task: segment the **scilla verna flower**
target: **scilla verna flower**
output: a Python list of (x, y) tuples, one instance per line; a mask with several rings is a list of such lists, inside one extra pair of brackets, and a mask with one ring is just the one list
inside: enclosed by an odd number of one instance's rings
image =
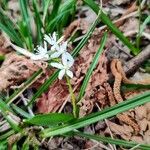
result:
[[(67, 51), (67, 42), (63, 42), (63, 37), (61, 38), (57, 41), (56, 35), (55, 31), (52, 36), (50, 35), (45, 35), (44, 38), (45, 41), (44, 41), (43, 45), (37, 46), (36, 52), (35, 54), (30, 52), (27, 50), (19, 47), (13, 44), (11, 44), (14, 49), (20, 53), (28, 57), (33, 60), (38, 60), (47, 61), (51, 59), (53, 62), (53, 58), (59, 58), (61, 55), (61, 58), (60, 63), (52, 62), (51, 65), (52, 66), (56, 68), (60, 69), (59, 76), (59, 77), (57, 78), (62, 79), (65, 74), (69, 76), (71, 78), (73, 77), (73, 73), (70, 70), (71, 66), (73, 65), (74, 61), (73, 57)], [(48, 51), (48, 44), (52, 46), (51, 47)]]
[(70, 57), (69, 55), (69, 60), (66, 54), (64, 58), (64, 56), (62, 56), (62, 63), (51, 63), (50, 65), (56, 68), (60, 69), (60, 71), (58, 77), (60, 79), (62, 79), (65, 74), (69, 76), (71, 78), (73, 78), (73, 74), (70, 70), (71, 66), (73, 65), (74, 61), (73, 57)]
[(63, 42), (59, 47), (59, 50), (55, 51), (51, 56), (51, 58), (57, 58), (61, 56), (65, 58), (66, 56), (66, 59), (71, 60), (72, 60), (72, 55), (71, 57), (70, 53), (67, 52), (67, 42)]
[(44, 40), (44, 47), (41, 46), (41, 45), (37, 47), (36, 52), (31, 58), (33, 60), (42, 60), (46, 61), (50, 59), (47, 48), (47, 44)]
[(47, 36), (49, 35), (44, 35), (44, 40), (49, 43), (52, 47), (51, 48), (52, 51), (59, 50), (59, 47), (56, 35), (56, 32), (54, 32), (51, 37), (51, 35)]

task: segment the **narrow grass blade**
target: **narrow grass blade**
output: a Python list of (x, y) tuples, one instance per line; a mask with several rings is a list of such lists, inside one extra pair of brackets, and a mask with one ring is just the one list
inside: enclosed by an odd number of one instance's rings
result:
[[(42, 93), (46, 91), (53, 82), (57, 79), (59, 71), (57, 70), (50, 78), (46, 80), (44, 84), (42, 84), (42, 85), (34, 95), (30, 101), (29, 102), (27, 106), (31, 105), (34, 101), (35, 102), (38, 97), (41, 96)], [(73, 57), (77, 56), (77, 55), (79, 52), (81, 50), (88, 40), (93, 32), (98, 22), (99, 18), (97, 18), (94, 23), (93, 23), (91, 27), (84, 37), (79, 43), (76, 47), (72, 52), (73, 53), (71, 53)]]
[(29, 16), (28, 9), (28, 2), (23, 0), (19, 0), (20, 8), (22, 16), (22, 20), (21, 22), (22, 26), (19, 26), (25, 28), (21, 30), (26, 32), (22, 32), (22, 33), (25, 37), (26, 41), (26, 43), (29, 49), (31, 50), (33, 49), (33, 45), (32, 42), (33, 44), (32, 37), (32, 31), (30, 21), (31, 16)]
[(4, 55), (0, 55), (0, 61), (1, 61), (5, 60), (5, 56)]
[(41, 69), (36, 72), (25, 82), (23, 87), (19, 89), (10, 96), (6, 101), (7, 104), (11, 104), (21, 93), (24, 93), (22, 92), (28, 88), (26, 87), (28, 87), (34, 83), (39, 77), (43, 72), (43, 70)]
[(52, 33), (58, 24), (61, 24), (57, 22), (60, 22), (62, 20), (63, 16), (67, 15), (70, 11), (70, 9), (67, 10), (59, 14), (49, 22), (46, 28), (47, 28), (46, 31), (48, 33)]
[(133, 91), (141, 89), (150, 89), (150, 85), (144, 85), (136, 84), (138, 85), (132, 84), (124, 84), (121, 86), (121, 90), (126, 92), (131, 91)]
[(47, 1), (42, 1), (43, 3), (43, 24), (44, 24), (46, 16), (47, 16), (47, 14), (50, 2), (52, 1), (50, 0), (45, 0)]
[(6, 103), (0, 99), (0, 107), (1, 113), (3, 116), (5, 118), (12, 128), (13, 129), (16, 131), (20, 131), (21, 129), (16, 122), (12, 119), (11, 114), (13, 114), (12, 111)]
[[(101, 12), (100, 18), (103, 23), (107, 25), (107, 26), (118, 38), (119, 39), (130, 49), (133, 54), (137, 55), (138, 53), (138, 51), (123, 34), (112, 22), (106, 14), (102, 11)], [(86, 3), (97, 15), (100, 9), (98, 5), (92, 0), (84, 0), (85, 4)]]
[(0, 3), (1, 6), (4, 10), (7, 9), (8, 5), (8, 0), (1, 0)]
[(105, 109), (99, 112), (94, 113), (85, 117), (79, 119), (72, 122), (68, 125), (64, 125), (57, 128), (53, 128), (46, 129), (41, 132), (41, 136), (44, 137), (48, 137), (56, 135), (60, 135), (74, 130), (91, 124), (96, 122), (99, 121), (106, 119), (123, 112), (136, 107), (150, 101), (150, 93), (148, 92), (144, 92), (146, 93), (137, 96), (133, 98), (120, 103), (112, 107), (108, 108)]
[(49, 86), (55, 81), (58, 76), (59, 71), (57, 71), (52, 75), (50, 75), (52, 76), (43, 83), (45, 84), (42, 84), (42, 85), (38, 90), (33, 96), (31, 100), (29, 102), (27, 106), (30, 106), (40, 95), (41, 97), (41, 94), (47, 90), (48, 90)]
[(13, 130), (11, 130), (1, 135), (0, 136), (0, 141), (1, 141), (8, 138), (9, 137), (16, 132)]
[(105, 45), (107, 37), (107, 33), (106, 32), (102, 38), (101, 43), (100, 41), (100, 46), (94, 57), (92, 62), (87, 72), (84, 80), (83, 81), (82, 85), (80, 89), (79, 95), (77, 101), (79, 102), (84, 95), (86, 88), (88, 84), (88, 83), (93, 71), (97, 64), (100, 56)]
[(30, 124), (42, 126), (46, 126), (57, 125), (59, 123), (65, 123), (74, 119), (74, 117), (72, 115), (60, 113), (48, 113), (50, 114), (45, 114), (37, 115), (29, 119), (24, 120), (25, 125), (26, 124)]
[(125, 147), (126, 148), (130, 148), (134, 147), (138, 145), (137, 149), (138, 148), (139, 149), (148, 150), (150, 149), (150, 145), (135, 143), (137, 142), (133, 142), (117, 139), (113, 139), (111, 138), (98, 135), (93, 135), (80, 132), (73, 132), (74, 135), (76, 135), (87, 138), (88, 139), (92, 139), (97, 141), (101, 141), (101, 142), (113, 144)]
[(12, 108), (17, 114), (22, 116), (26, 118), (31, 118), (32, 116), (28, 113), (26, 112), (22, 109), (14, 104), (11, 105)]
[(70, 9), (70, 13), (69, 11), (66, 15), (63, 16), (59, 25), (57, 23), (57, 30), (60, 35), (61, 35), (63, 27), (65, 27), (69, 22), (75, 18), (76, 5), (77, 1), (75, 0), (71, 0), (69, 1), (65, 1), (60, 7), (58, 14), (60, 14), (64, 12), (65, 11)]
[(53, 7), (50, 17), (49, 15), (49, 20), (50, 20), (56, 17), (60, 6), (61, 5), (61, 1), (63, 0), (56, 0), (58, 1), (53, 0)]
[(43, 35), (41, 30), (43, 26), (40, 14), (37, 1), (36, 0), (32, 0), (32, 3), (34, 11), (34, 16), (37, 30), (37, 39), (39, 41), (37, 41), (39, 45), (42, 41), (43, 36), (41, 35)]
[(0, 100), (0, 110), (3, 112), (12, 112), (11, 108), (1, 99)]
[(7, 17), (7, 14), (6, 16), (1, 8), (0, 11), (0, 29), (6, 33), (11, 39), (11, 40), (17, 44), (18, 46), (22, 47), (23, 46), (22, 41), (20, 38), (20, 34), (15, 31), (15, 26), (13, 22)]
[(150, 16), (148, 16), (144, 21), (140, 28), (140, 32), (139, 33), (141, 37), (142, 33), (144, 30), (147, 24), (150, 23)]
[[(57, 11), (57, 15), (53, 15), (56, 13), (52, 12), (52, 15), (49, 17), (51, 17), (49, 22), (46, 26), (46, 31), (47, 33), (51, 32), (50, 33), (54, 31), (58, 25), (61, 26), (62, 29), (64, 27), (64, 23), (63, 22), (65, 21), (65, 17), (69, 18), (67, 17), (69, 17), (68, 14), (70, 14), (70, 13), (72, 9), (71, 9), (74, 4), (76, 1), (74, 0), (68, 0), (70, 1), (65, 1), (59, 8), (59, 10), (56, 9), (55, 11)], [(55, 18), (56, 18), (56, 17), (60, 19), (57, 19), (57, 22)]]

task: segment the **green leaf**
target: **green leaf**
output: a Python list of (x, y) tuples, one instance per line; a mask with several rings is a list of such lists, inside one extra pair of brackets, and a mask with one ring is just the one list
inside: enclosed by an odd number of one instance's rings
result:
[(83, 79), (83, 83), (80, 89), (79, 95), (78, 98), (78, 103), (84, 95), (86, 88), (88, 84), (88, 83), (93, 71), (97, 64), (99, 60), (99, 58), (105, 45), (107, 37), (107, 34), (105, 33), (100, 43), (100, 46), (94, 57), (92, 62), (87, 72), (84, 81)]
[(50, 75), (52, 76), (43, 83), (45, 84), (42, 84), (42, 85), (38, 90), (33, 96), (31, 100), (29, 101), (27, 106), (30, 106), (41, 94), (47, 90), (48, 90), (49, 86), (55, 81), (58, 76), (59, 70), (58, 70), (52, 75)]
[[(70, 11), (70, 9), (67, 10), (59, 14), (49, 22), (46, 28), (47, 33), (52, 33), (57, 25), (59, 21), (60, 22), (62, 20), (63, 16), (67, 15)], [(60, 23), (59, 22), (59, 24), (60, 24)]]
[(52, 0), (45, 0), (47, 1), (42, 1), (43, 3), (43, 22), (45, 22), (45, 18), (46, 18), (49, 6), (49, 5), (51, 1)]
[(23, 0), (19, 0), (20, 8), (22, 16), (22, 22), (24, 25), (24, 29), (25, 27), (27, 32), (22, 32), (23, 35), (26, 35), (27, 34), (26, 38), (25, 36), (27, 46), (31, 51), (33, 48), (32, 33), (30, 21), (31, 16), (29, 16), (28, 11), (28, 1)]
[(12, 150), (17, 150), (17, 143), (15, 142), (12, 147)]
[[(15, 131), (13, 130), (9, 130), (11, 131), (7, 131), (7, 132), (2, 134), (1, 136), (0, 134), (0, 141), (5, 140), (6, 139), (15, 133)], [(2, 142), (0, 142), (0, 143), (1, 143)]]
[(43, 35), (41, 31), (41, 30), (43, 26), (40, 14), (39, 9), (37, 3), (37, 1), (36, 0), (32, 0), (32, 3), (34, 11), (34, 16), (37, 30), (37, 38), (39, 45), (42, 41), (42, 39)]
[(7, 143), (8, 145), (7, 140), (4, 140), (2, 141), (1, 139), (0, 144), (0, 150), (7, 150), (8, 148)]
[(50, 20), (56, 17), (60, 6), (62, 0), (56, 0), (58, 1), (54, 0), (53, 1), (53, 8), (50, 16), (49, 19)]
[(21, 129), (16, 122), (12, 119), (11, 115), (13, 115), (13, 112), (9, 107), (4, 101), (0, 99), (0, 107), (1, 113), (3, 116), (14, 130), (16, 131), (20, 131)]
[(74, 117), (72, 115), (60, 113), (50, 113), (48, 114), (43, 114), (37, 115), (29, 119), (24, 120), (24, 123), (27, 124), (31, 124), (35, 125), (44, 126), (57, 125), (59, 123), (65, 123), (74, 119)]
[(118, 139), (113, 139), (111, 138), (98, 135), (93, 135), (80, 132), (74, 132), (73, 131), (74, 135), (76, 135), (87, 138), (88, 139), (92, 139), (97, 141), (101, 141), (101, 142), (113, 144), (125, 147), (126, 148), (131, 148), (137, 146), (137, 147), (135, 148), (144, 150), (148, 150), (150, 149), (150, 145), (136, 143), (136, 142), (127, 141)]
[(147, 17), (144, 21), (140, 28), (140, 33), (139, 31), (140, 37), (145, 28), (148, 23), (150, 23), (150, 16), (147, 16)]
[(124, 84), (121, 86), (121, 90), (125, 92), (138, 90), (141, 89), (150, 89), (150, 85), (146, 85), (136, 84)]
[(12, 112), (11, 108), (1, 99), (0, 100), (0, 110), (3, 112)]
[[(119, 39), (130, 49), (133, 54), (137, 55), (138, 53), (138, 51), (123, 34), (112, 22), (106, 14), (102, 11), (101, 10), (101, 14), (100, 17), (99, 17), (102, 22), (106, 25), (107, 25), (107, 26), (112, 32), (113, 33), (119, 38), (117, 39)], [(84, 0), (85, 4), (86, 3), (97, 15), (100, 10), (99, 6), (92, 0)]]
[(27, 137), (27, 138), (24, 142), (22, 148), (22, 150), (29, 150), (30, 149), (29, 142), (29, 137)]
[(150, 101), (150, 93), (148, 92), (144, 92), (146, 93), (142, 94), (130, 99), (115, 105), (115, 106), (108, 108), (105, 109), (99, 112), (94, 113), (87, 116), (71, 122), (69, 125), (63, 125), (59, 127), (55, 128), (49, 128), (42, 131), (41, 132), (41, 136), (44, 137), (48, 137), (52, 136), (59, 135), (66, 133), (79, 128), (89, 125), (98, 121), (100, 121), (111, 117), (128, 110), (136, 107)]
[(67, 13), (65, 13), (67, 14), (63, 16), (61, 20), (60, 24), (57, 24), (57, 30), (60, 36), (62, 33), (62, 31), (63, 27), (64, 27), (73, 20), (74, 20), (75, 16), (76, 6), (77, 1), (75, 0), (68, 0), (70, 1), (65, 1), (60, 7), (59, 12), (58, 10), (58, 14), (62, 14), (64, 11), (69, 10), (71, 10)]
[[(59, 5), (58, 6), (54, 2), (55, 5), (53, 10), (51, 16), (50, 16), (48, 24), (46, 25), (46, 31), (47, 33), (52, 33), (56, 29), (56, 27), (58, 27), (58, 25), (61, 26), (61, 29), (64, 27), (64, 25), (66, 22), (65, 18), (67, 17), (67, 18), (69, 17), (68, 14), (71, 14), (72, 6), (74, 6), (75, 3), (77, 2), (75, 0), (69, 0), (69, 1), (66, 1), (61, 6)], [(55, 7), (57, 6), (57, 8), (55, 9)], [(58, 10), (58, 6), (60, 6)], [(56, 14), (58, 14), (56, 15)], [(59, 1), (59, 0), (58, 0)], [(56, 1), (57, 2), (57, 1)], [(57, 18), (57, 19), (56, 19)], [(65, 22), (65, 23), (64, 23)]]
[(22, 47), (23, 46), (22, 42), (20, 38), (20, 36), (15, 30), (15, 26), (13, 22), (7, 17), (7, 14), (6, 16), (1, 8), (0, 9), (0, 29), (6, 33), (11, 39), (11, 40), (17, 44), (17, 45)]
[(4, 55), (0, 55), (0, 61), (1, 61), (5, 60), (5, 56)]
[(22, 109), (14, 104), (11, 105), (11, 106), (15, 111), (16, 113), (26, 118), (31, 118), (32, 116), (28, 113), (26, 112)]

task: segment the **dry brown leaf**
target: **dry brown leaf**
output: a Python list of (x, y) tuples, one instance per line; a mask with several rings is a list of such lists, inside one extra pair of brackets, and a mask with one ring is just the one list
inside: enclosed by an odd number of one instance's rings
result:
[(78, 19), (78, 20), (73, 21), (66, 29), (64, 32), (64, 40), (66, 40), (72, 35), (79, 30), (81, 30), (83, 34), (87, 32), (88, 28), (88, 25), (86, 21), (82, 19)]
[(6, 55), (6, 58), (2, 65), (0, 69), (0, 91), (4, 90), (9, 87), (13, 85), (19, 84), (21, 82), (27, 79), (36, 71), (41, 67), (44, 67), (42, 63), (43, 62), (35, 62), (31, 60), (26, 58), (26, 57), (18, 55), (14, 53), (8, 53), (10, 54)]
[(93, 109), (94, 105), (93, 106), (93, 102), (94, 101), (90, 100), (91, 101), (83, 99), (81, 105), (83, 106), (80, 106), (80, 112), (79, 116), (82, 117), (86, 115), (91, 113)]
[(41, 98), (40, 97), (37, 103), (37, 107), (39, 112), (41, 113), (56, 112), (66, 99), (69, 94), (67, 85), (62, 81), (56, 81), (49, 89), (48, 93), (43, 94)]
[[(123, 139), (130, 140), (131, 136), (132, 138), (132, 133), (134, 132), (133, 128), (129, 126), (124, 124), (125, 125), (119, 125), (110, 121), (107, 121), (110, 129), (111, 129), (112, 133), (114, 133), (114, 134), (122, 137)], [(108, 128), (106, 128), (105, 133), (109, 134), (109, 132)]]

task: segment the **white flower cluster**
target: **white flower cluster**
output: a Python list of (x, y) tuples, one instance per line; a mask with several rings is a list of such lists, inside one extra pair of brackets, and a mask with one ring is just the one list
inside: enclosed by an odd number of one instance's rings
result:
[[(62, 42), (62, 38), (57, 41), (56, 35), (55, 31), (52, 36), (50, 35), (44, 35), (44, 42), (43, 46), (38, 46), (36, 50), (36, 54), (32, 55), (30, 58), (33, 60), (45, 60), (43, 61), (51, 60), (55, 58), (61, 58), (61, 62), (60, 63), (54, 62), (50, 63), (50, 65), (56, 68), (60, 69), (59, 75), (58, 78), (61, 79), (62, 79), (65, 74), (69, 76), (71, 78), (73, 77), (73, 73), (70, 70), (71, 66), (73, 65), (74, 61), (73, 57), (67, 51), (67, 42)], [(52, 46), (50, 47), (52, 48), (48, 49), (48, 45)]]

